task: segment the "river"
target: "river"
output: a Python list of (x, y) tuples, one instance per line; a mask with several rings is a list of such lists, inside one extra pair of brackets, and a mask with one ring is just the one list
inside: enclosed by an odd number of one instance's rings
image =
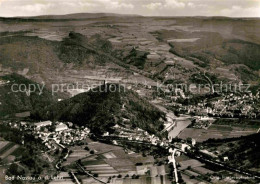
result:
[(175, 122), (176, 123), (173, 129), (168, 133), (169, 137), (174, 138), (178, 136), (181, 132), (182, 131), (186, 128), (191, 124), (191, 120), (187, 118), (183, 118), (181, 119), (176, 119)]

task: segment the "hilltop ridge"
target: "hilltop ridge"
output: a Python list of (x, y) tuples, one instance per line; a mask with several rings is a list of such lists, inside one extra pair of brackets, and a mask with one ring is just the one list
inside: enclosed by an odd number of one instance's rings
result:
[(113, 131), (112, 127), (118, 124), (123, 126), (138, 127), (143, 129), (153, 134), (160, 134), (160, 131), (164, 129), (165, 114), (145, 100), (138, 96), (138, 94), (118, 84), (104, 84), (89, 91), (70, 98), (36, 111), (32, 113), (32, 118), (37, 119), (41, 119), (57, 121), (69, 121), (79, 126), (87, 126), (96, 134), (101, 134), (108, 131), (112, 132)]

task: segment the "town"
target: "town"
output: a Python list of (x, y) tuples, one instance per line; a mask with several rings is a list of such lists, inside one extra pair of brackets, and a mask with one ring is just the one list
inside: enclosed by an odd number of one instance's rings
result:
[[(157, 183), (160, 179), (164, 183), (170, 183), (174, 181), (178, 183), (184, 180), (195, 180), (207, 182), (211, 181), (211, 178), (222, 180), (212, 174), (216, 171), (209, 170), (204, 164), (216, 165), (229, 170), (230, 173), (234, 173), (255, 178), (259, 177), (248, 171), (238, 170), (228, 164), (229, 158), (220, 156), (203, 148), (196, 142), (196, 138), (188, 137), (184, 139), (178, 138), (179, 136), (165, 138), (161, 139), (154, 135), (149, 135), (147, 131), (137, 128), (126, 126), (114, 125), (114, 133), (105, 132), (102, 137), (97, 137), (86, 127), (79, 127), (70, 122), (60, 122), (44, 121), (32, 123), (32, 122), (21, 121), (16, 123), (7, 121), (1, 123), (7, 126), (18, 129), (25, 134), (30, 134), (44, 146), (46, 150), (43, 155), (55, 164), (58, 179), (52, 181), (51, 183), (57, 183), (63, 181), (69, 181), (79, 183), (93, 181), (104, 183), (116, 183), (120, 181), (125, 181), (133, 179), (140, 182), (146, 178), (151, 178), (151, 182)], [(197, 116), (188, 116), (183, 119), (190, 119), (189, 127), (197, 129), (208, 129), (216, 120), (216, 116), (205, 117), (218, 110), (212, 110), (205, 114), (201, 114), (200, 111), (193, 112)], [(178, 126), (178, 120), (169, 115), (168, 122), (164, 126), (171, 125), (168, 129), (169, 133)], [(117, 163), (120, 165), (115, 165), (110, 160), (122, 160), (132, 163), (124, 169), (119, 169), (126, 163)], [(218, 103), (219, 106), (232, 102), (235, 97), (230, 96), (226, 100)], [(250, 96), (245, 96), (240, 100), (244, 99), (244, 104), (250, 100)], [(144, 146), (143, 152), (137, 149), (140, 145)], [(202, 109), (206, 107), (201, 103), (197, 107)], [(20, 140), (23, 145), (26, 144), (24, 140)], [(88, 177), (82, 177), (83, 172)], [(192, 109), (192, 105), (188, 108)], [(223, 114), (227, 111), (222, 111)], [(104, 144), (104, 149), (101, 148)]]

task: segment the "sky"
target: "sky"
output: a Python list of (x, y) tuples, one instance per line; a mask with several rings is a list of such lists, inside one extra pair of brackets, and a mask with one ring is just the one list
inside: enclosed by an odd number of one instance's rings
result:
[(217, 16), (240, 17), (260, 17), (260, 0), (0, 0), (0, 16), (5, 17), (26, 16), (49, 15), (56, 15), (76, 13), (109, 13), (132, 14), (137, 14), (147, 16)]

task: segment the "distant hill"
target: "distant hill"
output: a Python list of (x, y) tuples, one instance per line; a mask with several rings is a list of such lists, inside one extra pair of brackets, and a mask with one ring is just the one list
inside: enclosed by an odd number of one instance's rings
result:
[(63, 63), (72, 63), (79, 64), (84, 61), (95, 62), (99, 64), (106, 61), (105, 59), (95, 52), (95, 49), (89, 49), (84, 46), (90, 42), (96, 45), (101, 47), (97, 49), (105, 49), (103, 45), (109, 43), (99, 38), (95, 35), (92, 39), (88, 40), (88, 38), (78, 33), (70, 32), (68, 37), (64, 38), (61, 42), (42, 39), (38, 37), (26, 36), (20, 35), (8, 36), (12, 33), (6, 33), (0, 40), (0, 63), (4, 67), (9, 67), (15, 70), (23, 69), (26, 67), (32, 68), (35, 71), (40, 69), (45, 70), (49, 67), (58, 69), (61, 68)]
[(16, 34), (14, 37), (10, 32), (8, 34), (0, 38), (0, 63), (2, 66), (2, 68), (11, 68), (14, 73), (18, 70), (22, 70), (27, 67), (31, 69), (29, 72), (38, 72), (38, 70), (46, 70), (46, 68), (56, 68), (60, 66), (59, 62), (60, 62), (55, 52), (59, 47), (59, 42), (46, 40), (42, 39), (38, 37), (32, 37), (20, 35)]
[(46, 15), (30, 17), (0, 17), (0, 20), (5, 21), (9, 21), (28, 22), (33, 22), (52, 21), (69, 21), (73, 20), (74, 21), (79, 20), (93, 19), (112, 18), (118, 18), (137, 17), (142, 17), (141, 15), (129, 14), (124, 14), (106, 13), (78, 13), (74, 14), (58, 15)]
[[(53, 15), (33, 17), (11, 18), (5, 18), (1, 23), (4, 32), (0, 33), (0, 68), (26, 76), (38, 82), (45, 81), (47, 85), (79, 81), (84, 80), (85, 74), (100, 69), (100, 76), (110, 76), (118, 74), (114, 72), (110, 75), (110, 69), (117, 72), (119, 68), (124, 78), (136, 73), (152, 79), (164, 81), (174, 76), (180, 82), (190, 81), (190, 77), (199, 71), (210, 71), (223, 81), (244, 82), (259, 86), (260, 54), (259, 19), (249, 19), (218, 17), (141, 17), (133, 15), (103, 14), (83, 14)], [(179, 58), (168, 53), (171, 44), (171, 52), (184, 58), (184, 62)], [(24, 21), (19, 24), (19, 31), (15, 29), (20, 21)], [(147, 26), (143, 26), (143, 22), (147, 22)], [(111, 38), (118, 39), (115, 43)], [(154, 40), (155, 36), (159, 41)]]
[(86, 125), (88, 127), (96, 134), (101, 134), (107, 131), (112, 131), (111, 127), (117, 124), (124, 126), (137, 127), (144, 129), (153, 134), (160, 134), (160, 131), (163, 130), (163, 125), (165, 118), (165, 114), (145, 100), (138, 96), (138, 94), (117, 84), (105, 84), (94, 89), (88, 92), (83, 93), (71, 98), (46, 107), (37, 111), (32, 114), (32, 118), (37, 119), (45, 120), (49, 119), (54, 121), (58, 120), (63, 121), (70, 121), (77, 125), (82, 126)]
[(181, 56), (188, 56), (196, 58), (206, 63), (206, 64), (210, 64), (214, 59), (218, 59), (228, 65), (233, 64), (243, 64), (247, 66), (253, 70), (260, 70), (260, 45), (253, 43), (240, 40), (221, 40), (221, 38), (214, 37), (218, 39), (218, 43), (212, 44), (214, 40), (213, 38), (201, 40), (196, 42), (192, 44), (186, 44), (185, 46), (178, 43), (172, 43), (171, 46), (173, 47), (171, 51)]
[[(89, 39), (81, 34), (73, 32), (70, 32), (68, 37), (64, 38), (62, 42), (61, 42), (57, 51), (57, 54), (60, 60), (66, 63), (83, 64), (89, 64), (89, 63), (101, 65), (102, 65), (109, 60), (102, 55), (97, 52), (97, 50), (100, 51), (108, 52), (112, 50), (112, 46), (110, 42), (102, 39), (99, 35), (95, 35), (90, 38)], [(95, 48), (92, 48), (88, 45), (91, 44), (95, 46)]]
[[(68, 33), (68, 36), (61, 41), (53, 41), (44, 39), (34, 36), (24, 36), (22, 31), (14, 35), (7, 32), (0, 37), (0, 72), (9, 73), (17, 73), (27, 77), (34, 81), (39, 82), (44, 81), (49, 88), (53, 84), (64, 82), (63, 78), (72, 81), (66, 73), (72, 70), (84, 70), (95, 69), (95, 67), (103, 66), (107, 64), (109, 65), (111, 60), (98, 52), (103, 51), (105, 52), (112, 48), (110, 42), (101, 39), (98, 35), (88, 38), (80, 34), (73, 32)], [(96, 46), (95, 48), (86, 45), (90, 43)]]
[(207, 65), (211, 64), (216, 60), (223, 61), (226, 65), (237, 64), (243, 64), (247, 66), (253, 70), (260, 70), (260, 44), (235, 38), (226, 38), (219, 32), (209, 32), (205, 31), (189, 33), (184, 31), (182, 32), (178, 31), (166, 30), (156, 31), (158, 41), (159, 40), (164, 41), (168, 41), (171, 47), (171, 52), (182, 57), (196, 58), (202, 61)]
[(129, 14), (124, 14), (108, 13), (77, 13), (73, 14), (59, 15), (49, 15), (39, 16), (31, 17), (29, 18), (40, 19), (83, 19), (92, 18), (109, 17), (129, 17), (127, 16), (134, 17), (141, 17), (141, 15)]
[[(19, 75), (15, 74), (10, 74), (12, 75), (0, 76), (0, 117), (4, 117), (8, 115), (11, 116), (15, 114), (16, 113), (27, 111), (32, 111), (33, 109), (42, 108), (52, 103), (56, 102), (56, 100), (49, 91), (44, 88), (42, 94), (40, 94), (40, 91), (38, 87), (35, 92), (32, 92), (29, 96), (29, 93), (23, 92), (14, 92), (12, 90), (12, 86), (13, 84), (17, 84), (13, 89), (16, 91), (19, 89), (18, 85), (25, 85), (28, 90), (29, 84), (33, 84), (36, 85), (38, 84), (34, 82)], [(22, 91), (24, 91), (24, 87), (25, 86), (21, 87)], [(38, 85), (42, 86), (42, 83)]]

